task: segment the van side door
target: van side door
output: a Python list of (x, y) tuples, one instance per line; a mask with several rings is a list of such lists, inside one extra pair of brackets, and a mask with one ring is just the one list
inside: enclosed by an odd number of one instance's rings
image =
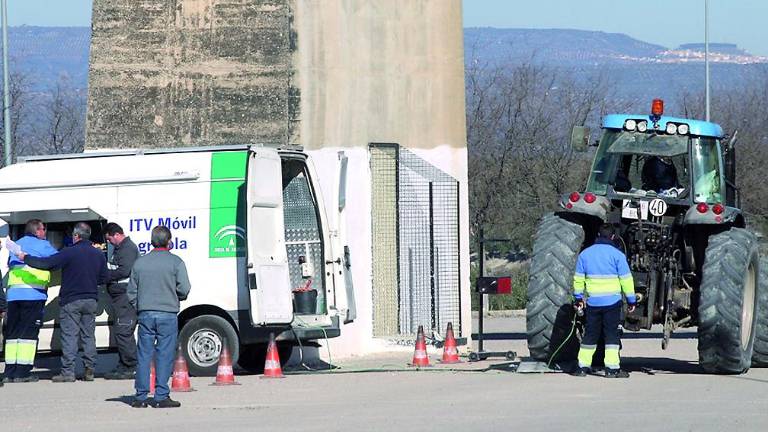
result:
[(246, 195), (247, 223), (247, 264), (251, 319), (254, 325), (275, 324), (289, 324), (293, 319), (293, 310), (289, 272), (284, 233), (281, 160), (275, 149), (259, 148), (250, 149), (247, 170), (247, 191)]

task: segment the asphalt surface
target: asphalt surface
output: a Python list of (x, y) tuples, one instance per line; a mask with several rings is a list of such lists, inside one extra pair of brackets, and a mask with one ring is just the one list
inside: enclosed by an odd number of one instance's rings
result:
[[(452, 366), (438, 365), (419, 371), (406, 367), (413, 351), (405, 347), (399, 352), (335, 362), (345, 373), (321, 373), (294, 375), (271, 380), (254, 375), (238, 375), (239, 386), (211, 387), (212, 378), (192, 378), (196, 392), (171, 394), (184, 405), (178, 409), (134, 409), (128, 406), (133, 392), (131, 381), (107, 381), (98, 378), (92, 383), (55, 384), (45, 380), (31, 384), (9, 384), (0, 389), (0, 415), (3, 431), (69, 430), (74, 431), (131, 431), (148, 430), (179, 431), (218, 430), (389, 431), (462, 430), (675, 431), (763, 431), (768, 429), (768, 369), (754, 369), (740, 376), (714, 376), (702, 374), (697, 364), (695, 331), (678, 333), (667, 351), (661, 351), (659, 334), (651, 332), (629, 335), (624, 339), (623, 366), (633, 371), (629, 379), (610, 380), (597, 376), (578, 378), (560, 373), (510, 373), (503, 358)], [(494, 318), (486, 320), (487, 350), (513, 350), (525, 357), (524, 318)], [(56, 372), (57, 358), (43, 358), (37, 371), (44, 379)], [(98, 373), (110, 369), (114, 362), (114, 354), (101, 357)], [(433, 364), (439, 359), (439, 350), (429, 350)], [(500, 370), (481, 371), (495, 365)], [(650, 373), (641, 372), (641, 368), (650, 368)], [(368, 372), (354, 372), (363, 369), (377, 370)]]

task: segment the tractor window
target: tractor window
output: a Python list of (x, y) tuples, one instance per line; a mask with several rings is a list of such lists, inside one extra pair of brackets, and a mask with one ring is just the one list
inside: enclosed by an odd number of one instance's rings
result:
[(723, 170), (720, 155), (720, 146), (718, 141), (712, 138), (694, 138), (692, 141), (692, 161), (694, 181), (693, 180), (694, 192), (693, 198), (695, 202), (717, 203), (723, 201), (723, 188), (724, 182), (722, 176)]
[(608, 130), (603, 137), (597, 152), (588, 184), (587, 190), (599, 194), (605, 194), (610, 186), (614, 191), (632, 193), (653, 191), (670, 197), (683, 197), (689, 189), (689, 179), (687, 165), (687, 138), (672, 136)]

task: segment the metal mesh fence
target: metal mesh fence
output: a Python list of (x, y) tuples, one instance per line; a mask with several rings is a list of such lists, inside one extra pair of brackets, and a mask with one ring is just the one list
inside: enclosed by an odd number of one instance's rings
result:
[(372, 144), (370, 149), (373, 184), (374, 336), (415, 335), (419, 325), (442, 333), (450, 321), (461, 335), (459, 273), (458, 182), (451, 177), (409, 151), (393, 144)]
[(317, 217), (317, 211), (307, 178), (303, 172), (299, 172), (283, 187), (284, 218), (287, 254), (290, 278), (292, 288), (298, 288), (307, 284), (307, 279), (303, 278), (299, 257), (304, 256), (312, 268), (312, 286), (319, 294), (315, 313), (325, 313), (325, 290), (323, 286), (323, 276), (324, 266), (322, 245)]

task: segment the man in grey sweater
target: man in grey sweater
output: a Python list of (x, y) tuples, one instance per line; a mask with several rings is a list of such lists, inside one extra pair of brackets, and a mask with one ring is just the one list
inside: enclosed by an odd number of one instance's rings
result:
[(170, 390), (168, 384), (171, 375), (177, 341), (178, 323), (177, 315), (180, 310), (180, 301), (186, 299), (191, 287), (183, 260), (167, 250), (171, 240), (171, 232), (166, 226), (156, 226), (151, 233), (151, 243), (154, 249), (149, 253), (137, 259), (130, 276), (127, 291), (128, 298), (138, 311), (138, 361), (135, 379), (136, 396), (131, 406), (138, 408), (144, 408), (148, 406), (147, 398), (149, 393), (150, 363), (154, 353), (156, 372), (156, 387), (153, 406), (159, 408), (174, 408), (182, 405), (169, 397)]

